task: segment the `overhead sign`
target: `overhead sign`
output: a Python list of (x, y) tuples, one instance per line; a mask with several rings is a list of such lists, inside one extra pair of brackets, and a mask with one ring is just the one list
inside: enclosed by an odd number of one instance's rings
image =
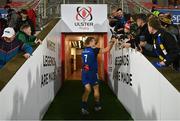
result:
[[(107, 26), (102, 25), (106, 22), (107, 18), (107, 5), (93, 5), (87, 4), (89, 5), (81, 4), (66, 4), (61, 6), (61, 14), (63, 22), (66, 24), (71, 31), (72, 32), (107, 32)], [(103, 26), (104, 27), (99, 27), (99, 26)]]
[(176, 24), (180, 24), (180, 10), (176, 9), (172, 10), (168, 9), (159, 9), (160, 12), (167, 13), (171, 13), (172, 15), (173, 23)]

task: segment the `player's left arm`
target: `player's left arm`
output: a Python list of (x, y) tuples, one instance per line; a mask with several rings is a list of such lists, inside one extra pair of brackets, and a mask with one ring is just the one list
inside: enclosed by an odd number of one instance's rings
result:
[(117, 39), (115, 38), (111, 38), (111, 40), (106, 48), (104, 48), (100, 49), (99, 53), (103, 54), (110, 51), (115, 43), (116, 43)]

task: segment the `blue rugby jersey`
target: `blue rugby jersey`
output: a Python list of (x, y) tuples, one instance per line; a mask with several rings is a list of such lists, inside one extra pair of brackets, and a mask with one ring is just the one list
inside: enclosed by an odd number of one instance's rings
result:
[(97, 48), (87, 47), (83, 50), (82, 55), (83, 68), (82, 66), (83, 70), (84, 71), (92, 71), (96, 73), (98, 72), (98, 65), (97, 56), (99, 52), (100, 48)]

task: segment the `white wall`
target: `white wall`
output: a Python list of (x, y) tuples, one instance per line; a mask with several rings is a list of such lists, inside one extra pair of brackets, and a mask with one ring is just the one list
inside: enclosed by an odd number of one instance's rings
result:
[[(159, 71), (140, 53), (132, 49), (125, 49), (121, 50), (113, 48), (111, 52), (111, 54), (109, 62), (109, 84), (112, 89), (117, 96), (120, 101), (131, 115), (133, 119), (138, 120), (180, 120), (180, 97), (179, 93)], [(120, 58), (118, 58), (118, 63), (121, 64), (120, 63), (124, 64), (129, 63), (129, 65), (119, 65), (115, 65), (115, 60), (117, 60), (116, 57), (120, 57), (120, 56), (124, 56), (122, 62)], [(120, 73), (125, 73), (126, 75), (121, 76), (121, 74)], [(129, 82), (133, 83), (131, 87)], [(128, 77), (126, 76), (131, 74), (131, 75), (133, 75)], [(124, 77), (126, 77), (126, 78), (124, 81)], [(112, 62), (111, 64), (111, 60), (112, 58)], [(115, 73), (117, 72), (121, 72), (119, 73)], [(131, 77), (132, 81), (130, 79)]]
[[(60, 21), (47, 36), (44, 40), (42, 44), (36, 49), (31, 57), (26, 61), (9, 82), (2, 90), (0, 93), (0, 120), (21, 120), (19, 119), (28, 120), (37, 120), (42, 118), (44, 114), (47, 110), (49, 105), (52, 101), (55, 95), (59, 89), (61, 84), (60, 73), (61, 75), (60, 69), (61, 67), (59, 55), (60, 43), (60, 29), (59, 31)], [(49, 56), (53, 58), (55, 58), (56, 64), (49, 66), (43, 66), (43, 56)], [(45, 73), (51, 73), (55, 72), (55, 78), (51, 74), (52, 78), (47, 78), (47, 82), (45, 80), (42, 87), (42, 76), (47, 74)], [(55, 44), (55, 46), (47, 47), (47, 42), (51, 42)]]

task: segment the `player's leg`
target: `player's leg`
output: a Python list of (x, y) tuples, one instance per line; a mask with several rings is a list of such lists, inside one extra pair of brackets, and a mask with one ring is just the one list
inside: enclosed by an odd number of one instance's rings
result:
[(89, 114), (88, 109), (87, 103), (89, 95), (91, 91), (91, 85), (90, 84), (86, 84), (84, 87), (84, 92), (82, 96), (82, 107), (81, 111), (82, 109), (82, 114)]
[(87, 102), (89, 95), (91, 91), (91, 87), (90, 84), (87, 84), (83, 87), (85, 87), (84, 90), (83, 97), (82, 95), (82, 100), (83, 102)]
[(94, 93), (95, 107), (94, 106), (95, 111), (100, 111), (102, 108), (100, 102), (100, 95), (99, 84), (93, 86)]

